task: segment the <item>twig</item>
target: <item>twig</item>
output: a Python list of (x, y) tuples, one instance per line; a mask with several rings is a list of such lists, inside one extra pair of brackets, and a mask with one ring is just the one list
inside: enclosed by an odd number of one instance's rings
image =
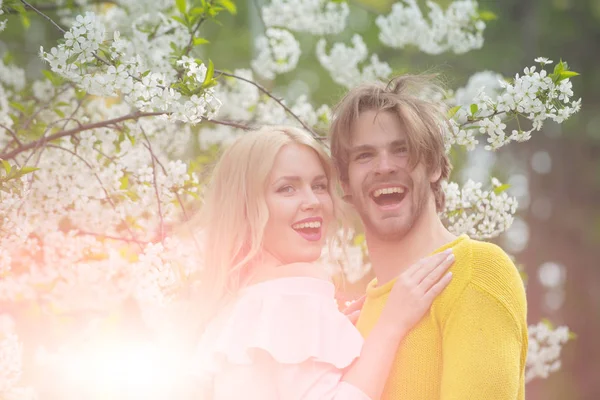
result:
[(243, 77), (233, 74), (219, 70), (215, 70), (215, 73), (241, 80), (250, 84), (254, 86), (258, 89), (272, 99), (285, 109), (285, 111), (295, 118), (303, 127), (306, 130), (318, 140), (323, 138), (319, 135), (300, 118), (288, 107), (279, 99), (269, 92), (268, 90), (258, 83)]
[(135, 243), (139, 245), (146, 245), (152, 242), (147, 241), (140, 241), (140, 240), (121, 237), (118, 237), (109, 235), (90, 232), (81, 230), (77, 230), (77, 235), (84, 235), (95, 236), (95, 237), (108, 239), (126, 242), (129, 243)]
[(221, 120), (215, 119), (206, 119), (207, 122), (209, 122), (221, 125), (229, 126), (245, 130), (250, 130), (254, 129), (253, 127), (240, 123), (232, 121)]
[[(85, 159), (75, 152), (69, 149), (65, 148), (61, 146), (49, 144), (48, 147), (59, 149), (68, 152), (73, 155), (85, 164), (92, 172), (95, 177), (99, 183), (105, 195), (106, 200), (107, 200), (117, 215), (119, 214), (114, 203), (111, 198), (107, 190), (104, 186), (103, 183), (98, 175), (94, 170), (93, 166), (90, 165)], [(131, 237), (139, 246), (141, 251), (143, 248), (140, 243), (136, 236), (127, 222), (122, 217), (121, 220), (124, 224)]]
[(10, 133), (14, 140), (18, 145), (18, 146), (22, 146), (22, 144), (18, 138), (16, 134), (13, 130), (2, 124), (0, 124), (0, 128), (4, 128), (6, 131)]
[(17, 149), (6, 153), (0, 154), (0, 159), (11, 159), (23, 152), (35, 148), (39, 145), (42, 145), (46, 143), (66, 136), (72, 136), (84, 131), (97, 128), (104, 127), (120, 122), (128, 120), (136, 120), (145, 117), (162, 115), (166, 112), (149, 112), (143, 113), (139, 112), (135, 112), (117, 118), (83, 125), (76, 128), (61, 131), (47, 137), (44, 137), (35, 141), (28, 143)]
[[(155, 161), (156, 157), (152, 149), (151, 143), (144, 129), (140, 126), (141, 131), (147, 143), (145, 146), (150, 153), (152, 162), (153, 174), (153, 183), (155, 191), (157, 202), (158, 210), (160, 221), (160, 241), (163, 242), (165, 238), (164, 231), (164, 219), (162, 211), (160, 195), (158, 190), (156, 165)], [(163, 166), (163, 171), (166, 176), (166, 171)]]
[(56, 28), (60, 30), (60, 31), (63, 35), (67, 32), (55, 22), (52, 19), (42, 12), (35, 7), (24, 0), (20, 1), (27, 7), (28, 7), (33, 10), (38, 14), (46, 19), (53, 24)]

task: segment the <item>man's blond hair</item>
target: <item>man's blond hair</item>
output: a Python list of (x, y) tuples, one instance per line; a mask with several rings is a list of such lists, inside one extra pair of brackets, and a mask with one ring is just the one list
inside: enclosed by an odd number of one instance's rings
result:
[(437, 210), (443, 211), (445, 204), (445, 196), (441, 186), (442, 181), (448, 179), (451, 169), (451, 164), (445, 150), (444, 135), (448, 127), (448, 120), (446, 116), (446, 108), (442, 102), (431, 100), (436, 94), (442, 94), (441, 89), (432, 76), (405, 75), (393, 79), (387, 84), (376, 82), (362, 84), (349, 91), (335, 108), (330, 133), (331, 154), (339, 175), (342, 182), (348, 182), (349, 153), (351, 145), (352, 128), (362, 113), (367, 111), (390, 112), (397, 116), (406, 135), (409, 148), (409, 165), (413, 168), (423, 160), (429, 174), (439, 170), (441, 174), (440, 178), (431, 184)]

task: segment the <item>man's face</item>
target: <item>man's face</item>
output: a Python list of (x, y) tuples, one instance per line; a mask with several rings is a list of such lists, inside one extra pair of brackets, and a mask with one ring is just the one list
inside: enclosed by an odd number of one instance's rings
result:
[(427, 173), (425, 165), (420, 161), (412, 170), (409, 165), (409, 151), (407, 137), (397, 116), (390, 112), (364, 111), (353, 125), (351, 145), (349, 157), (348, 182), (343, 184), (345, 193), (352, 196), (352, 204), (359, 214), (368, 233), (383, 240), (395, 240), (403, 238), (415, 224), (422, 214), (432, 194), (430, 182), (438, 178)]

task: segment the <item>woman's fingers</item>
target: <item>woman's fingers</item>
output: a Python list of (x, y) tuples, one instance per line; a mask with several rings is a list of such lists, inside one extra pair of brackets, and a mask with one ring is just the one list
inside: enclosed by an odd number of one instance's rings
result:
[(361, 310), (366, 298), (366, 295), (364, 295), (352, 302), (344, 309), (343, 313), (347, 315), (349, 315), (357, 311)]
[(419, 284), (422, 291), (426, 292), (433, 287), (436, 282), (438, 282), (451, 266), (454, 262), (455, 258), (453, 254), (448, 254), (444, 260), (433, 268), (426, 276), (425, 275)]
[(424, 300), (431, 304), (434, 300), (447, 286), (450, 282), (452, 278), (452, 272), (448, 272), (440, 279), (426, 292), (424, 296)]
[(412, 272), (411, 277), (418, 284), (438, 267), (448, 261), (448, 257), (452, 255), (452, 249), (449, 249), (434, 255), (428, 257), (423, 259), (419, 262), (415, 264), (416, 271)]

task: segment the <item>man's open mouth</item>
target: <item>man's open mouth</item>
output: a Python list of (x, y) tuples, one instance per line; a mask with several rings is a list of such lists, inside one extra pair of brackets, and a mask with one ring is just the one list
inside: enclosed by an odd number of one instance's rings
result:
[(389, 187), (377, 189), (371, 192), (371, 197), (376, 204), (380, 206), (392, 206), (401, 203), (406, 195), (407, 191), (404, 187), (398, 186), (393, 187)]

